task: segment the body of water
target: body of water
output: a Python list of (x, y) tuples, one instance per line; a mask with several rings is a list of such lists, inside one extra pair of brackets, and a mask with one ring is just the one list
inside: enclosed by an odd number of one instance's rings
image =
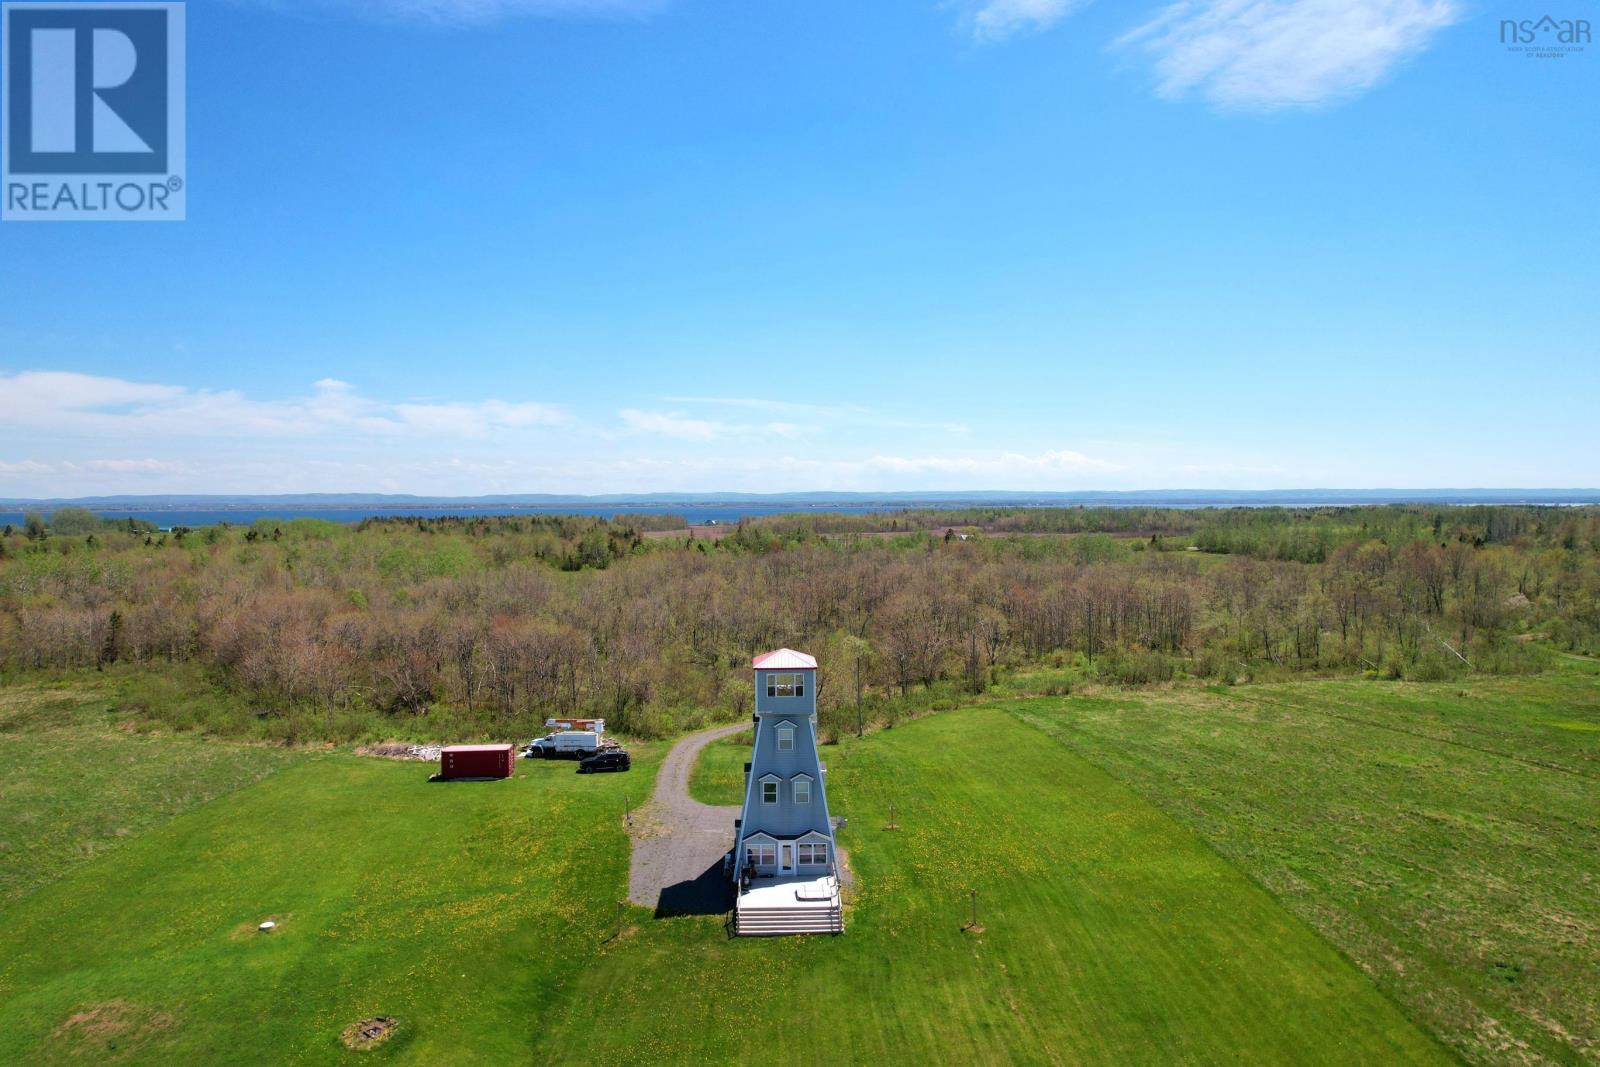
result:
[[(370, 517), (421, 517), (579, 514), (603, 517), (632, 514), (682, 517), (692, 524), (731, 524), (748, 517), (811, 512), (858, 514), (923, 509), (1061, 507), (1139, 507), (1172, 508), (1229, 507), (1309, 507), (1415, 503), (1431, 505), (1535, 504), (1549, 506), (1572, 506), (1600, 503), (1600, 494), (1593, 490), (1481, 490), (1404, 492), (1334, 490), (1329, 492), (1191, 493), (1073, 494), (1067, 498), (1041, 499), (1025, 495), (985, 497), (821, 500), (804, 498), (700, 502), (580, 501), (561, 503), (432, 502), (414, 505), (305, 504), (221, 501), (208, 507), (176, 502), (170, 506), (122, 507), (89, 503), (88, 508), (109, 519), (135, 517), (165, 528), (180, 526), (195, 528), (222, 523), (243, 527), (263, 519), (313, 518), (351, 524)], [(22, 526), (23, 510), (0, 511), (0, 525)], [(46, 515), (62, 504), (46, 503), (36, 509)]]
[[(903, 510), (927, 505), (879, 504), (871, 505), (811, 506), (800, 504), (770, 505), (711, 504), (703, 505), (573, 505), (551, 506), (401, 507), (163, 509), (150, 510), (90, 509), (108, 519), (140, 518), (164, 528), (180, 526), (195, 528), (222, 523), (245, 527), (260, 519), (287, 520), (297, 518), (312, 518), (349, 524), (373, 517), (433, 518), (451, 516), (556, 515), (587, 515), (607, 518), (627, 514), (681, 516), (696, 525), (714, 521), (720, 524), (737, 523), (741, 518), (809, 511), (858, 514)], [(24, 512), (0, 512), (0, 526), (8, 524), (19, 527), (24, 523)], [(40, 508), (40, 513), (48, 516), (52, 508)]]

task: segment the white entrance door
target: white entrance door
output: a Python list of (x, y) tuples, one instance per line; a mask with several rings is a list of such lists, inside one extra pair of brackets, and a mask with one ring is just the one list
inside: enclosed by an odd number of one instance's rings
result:
[(785, 843), (780, 846), (780, 874), (791, 874), (795, 873), (794, 854), (794, 848), (792, 844)]

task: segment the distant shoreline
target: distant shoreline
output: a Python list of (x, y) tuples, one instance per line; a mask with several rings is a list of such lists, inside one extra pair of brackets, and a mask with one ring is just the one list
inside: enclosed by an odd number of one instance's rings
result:
[(900, 509), (919, 507), (1193, 506), (1324, 506), (1413, 503), (1600, 504), (1600, 488), (1548, 487), (1524, 488), (1377, 488), (1363, 489), (1316, 488), (1257, 490), (1191, 489), (1042, 491), (928, 491), (737, 493), (493, 494), (466, 496), (361, 493), (92, 495), (68, 498), (0, 497), (0, 511), (72, 505), (95, 510), (126, 508), (165, 510), (196, 508), (223, 510), (289, 506), (299, 509), (343, 509), (367, 507), (394, 509), (440, 508), (541, 510), (564, 506), (641, 508), (743, 505), (796, 509), (882, 506)]
[(420, 518), (574, 514), (606, 517), (626, 514), (680, 516), (690, 525), (727, 524), (746, 518), (809, 512), (856, 514), (913, 510), (1015, 509), (1075, 507), (1146, 507), (1184, 509), (1215, 507), (1342, 507), (1402, 504), (1445, 506), (1579, 506), (1600, 504), (1600, 489), (1522, 489), (1310, 490), (1220, 491), (1190, 490), (1048, 493), (966, 492), (930, 493), (664, 494), (598, 497), (514, 496), (448, 498), (351, 494), (126, 496), (65, 499), (0, 499), (0, 524), (21, 525), (26, 512), (48, 513), (62, 507), (82, 507), (109, 518), (139, 518), (164, 527), (251, 523), (263, 519), (317, 518), (352, 524), (370, 518)]

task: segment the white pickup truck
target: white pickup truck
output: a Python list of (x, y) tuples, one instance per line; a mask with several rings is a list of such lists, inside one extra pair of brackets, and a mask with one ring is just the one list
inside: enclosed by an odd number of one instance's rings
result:
[(596, 754), (602, 746), (601, 736), (592, 731), (562, 731), (531, 741), (524, 748), (522, 754), (524, 758), (581, 758)]

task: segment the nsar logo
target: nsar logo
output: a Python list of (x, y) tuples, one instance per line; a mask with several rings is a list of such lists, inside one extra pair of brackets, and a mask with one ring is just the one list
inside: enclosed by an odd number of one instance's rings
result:
[(78, 3), (8, 2), (0, 5), (0, 52), (4, 65), (0, 110), (0, 180), (5, 188), (0, 213), (6, 220), (183, 220), (186, 211), (185, 164), (184, 5), (180, 3)]
[(1592, 42), (1592, 24), (1586, 19), (1559, 19), (1547, 14), (1539, 18), (1505, 19), (1499, 22), (1499, 40), (1509, 51), (1523, 54), (1529, 58), (1559, 58), (1584, 51), (1585, 46)]

